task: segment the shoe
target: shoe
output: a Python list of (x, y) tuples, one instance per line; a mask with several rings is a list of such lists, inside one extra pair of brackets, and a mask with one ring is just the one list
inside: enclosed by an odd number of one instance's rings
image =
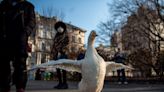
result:
[(61, 89), (62, 88), (62, 84), (60, 83), (56, 86), (54, 86), (54, 89)]
[(128, 82), (124, 82), (124, 84), (128, 84)]
[(62, 89), (68, 89), (68, 84), (66, 83), (64, 84), (62, 84)]
[(122, 84), (122, 82), (118, 82), (118, 84)]
[(19, 89), (18, 88), (16, 92), (25, 92), (23, 88)]

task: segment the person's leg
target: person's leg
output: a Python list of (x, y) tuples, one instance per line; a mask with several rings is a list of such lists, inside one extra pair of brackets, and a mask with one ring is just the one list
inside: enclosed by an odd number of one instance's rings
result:
[(10, 60), (5, 60), (9, 58), (2, 58), (4, 57), (0, 58), (4, 61), (2, 62), (0, 62), (0, 92), (10, 92), (10, 88), (11, 74), (10, 64)]
[(78, 77), (78, 81), (81, 81), (82, 77), (81, 73), (79, 73), (77, 72)]
[(62, 85), (62, 81), (61, 74), (61, 70), (60, 69), (56, 69), (57, 75), (57, 76), (59, 83), (57, 84), (58, 85), (53, 88), (57, 88), (57, 89), (61, 87)]
[(26, 58), (22, 57), (16, 57), (13, 61), (14, 72), (13, 75), (13, 80), (15, 84), (17, 91), (18, 92), (23, 92), (23, 89), (24, 91), (26, 86), (27, 80), (27, 72), (23, 72), (26, 70)]
[(127, 84), (126, 76), (125, 73), (125, 69), (121, 69), (122, 77), (122, 78), (121, 82), (125, 84)]
[(67, 72), (64, 70), (62, 70), (63, 75), (62, 79), (63, 77), (63, 82), (62, 87), (63, 89), (67, 89), (68, 88), (67, 79), (67, 75), (66, 77)]
[(121, 74), (120, 76), (121, 70), (117, 70), (118, 82), (122, 81), (121, 80)]

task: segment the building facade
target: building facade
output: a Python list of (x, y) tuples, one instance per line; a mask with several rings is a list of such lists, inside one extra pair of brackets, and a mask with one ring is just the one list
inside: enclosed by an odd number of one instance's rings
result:
[[(50, 54), (53, 42), (53, 39), (56, 33), (56, 30), (54, 28), (54, 24), (59, 21), (58, 19), (54, 17), (50, 18), (42, 16), (37, 13), (36, 14), (36, 28), (34, 34), (29, 37), (29, 45), (30, 47), (29, 56), (27, 60), (27, 64), (28, 68), (30, 68), (34, 65), (37, 65), (43, 63), (48, 62), (49, 59), (50, 61)], [(85, 34), (86, 30), (80, 28), (73, 25), (69, 23), (65, 23), (67, 27), (67, 30), (70, 42), (69, 43), (69, 48), (70, 52), (74, 52), (76, 55), (78, 52), (79, 48), (83, 47), (84, 49), (84, 42)]]

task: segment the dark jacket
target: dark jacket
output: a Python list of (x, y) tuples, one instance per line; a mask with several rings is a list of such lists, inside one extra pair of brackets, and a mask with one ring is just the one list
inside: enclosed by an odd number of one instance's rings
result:
[(77, 60), (79, 60), (84, 59), (85, 55), (84, 53), (80, 53), (77, 58)]
[(11, 55), (16, 55), (20, 56), (27, 57), (27, 53), (28, 39), (29, 35), (33, 32), (34, 32), (35, 24), (35, 17), (34, 6), (32, 4), (25, 0), (26, 1), (22, 1), (15, 3), (9, 4), (4, 1), (0, 4), (0, 44), (1, 42), (0, 48), (0, 52), (4, 52), (8, 54), (6, 55), (13, 56)]
[(117, 63), (123, 63), (124, 64), (125, 59), (125, 55), (123, 53), (119, 53), (117, 52), (114, 57), (113, 60)]
[(57, 32), (54, 38), (53, 43), (53, 44), (51, 52), (52, 58), (55, 60), (57, 60), (59, 51), (61, 53), (63, 53), (63, 49), (66, 49), (69, 43), (69, 39), (68, 34), (66, 30), (64, 30), (64, 32), (62, 34)]

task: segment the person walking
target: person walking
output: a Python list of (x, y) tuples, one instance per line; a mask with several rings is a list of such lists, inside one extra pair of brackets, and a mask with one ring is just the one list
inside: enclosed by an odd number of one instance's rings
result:
[[(67, 47), (69, 43), (69, 40), (66, 28), (66, 24), (61, 21), (58, 21), (55, 25), (55, 29), (57, 32), (55, 36), (53, 42), (54, 40), (51, 52), (52, 56), (53, 59), (55, 60), (60, 59), (67, 58), (66, 51)], [(66, 72), (65, 70), (57, 69), (56, 68), (57, 73), (57, 77), (59, 82), (55, 87), (54, 85), (54, 88), (59, 89), (67, 89), (68, 87), (68, 85), (66, 79), (67, 79), (66, 76)]]
[[(127, 84), (128, 83), (126, 79), (125, 73), (125, 69), (118, 69), (117, 72), (118, 80), (118, 84)], [(124, 55), (120, 50), (120, 48), (117, 49), (119, 50), (115, 53), (114, 57), (114, 61), (117, 63), (121, 63), (124, 64), (125, 59), (126, 60)]]
[[(10, 92), (10, 86), (11, 78), (14, 85), (15, 83), (16, 88), (16, 92), (24, 92), (25, 90), (27, 79), (27, 72), (23, 72), (26, 71), (26, 60), (28, 56), (27, 48), (28, 46), (28, 38), (30, 35), (30, 34), (34, 32), (35, 24), (35, 17), (34, 6), (29, 2), (25, 0), (3, 0), (0, 4), (0, 44), (1, 42), (0, 49), (0, 56), (1, 60), (0, 65), (0, 92)], [(12, 77), (11, 74), (11, 70), (10, 66), (12, 60), (13, 70), (14, 71)]]

